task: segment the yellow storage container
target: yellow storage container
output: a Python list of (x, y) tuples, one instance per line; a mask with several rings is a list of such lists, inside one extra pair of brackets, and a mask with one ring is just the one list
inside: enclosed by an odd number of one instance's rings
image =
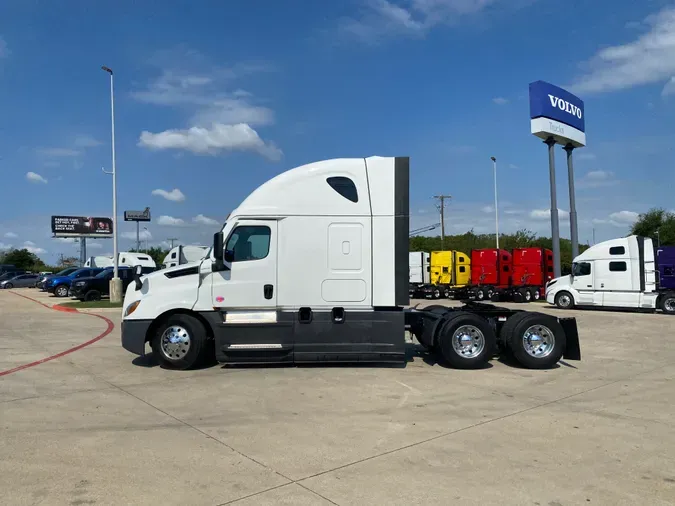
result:
[(470, 257), (459, 251), (452, 250), (450, 251), (435, 251), (431, 252), (430, 265), (430, 278), (431, 284), (438, 285), (446, 285), (456, 287), (464, 286), (469, 284), (471, 279), (470, 266)]

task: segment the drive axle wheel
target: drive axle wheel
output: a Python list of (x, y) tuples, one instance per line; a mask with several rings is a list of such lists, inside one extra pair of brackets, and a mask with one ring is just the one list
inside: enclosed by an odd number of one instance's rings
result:
[(97, 301), (101, 300), (101, 294), (99, 291), (95, 290), (90, 290), (85, 294), (84, 299), (86, 301)]
[(210, 344), (205, 328), (199, 320), (192, 316), (184, 314), (175, 314), (166, 319), (156, 330), (151, 342), (153, 353), (162, 367), (184, 370), (197, 366), (207, 356), (207, 348)]
[(566, 338), (564, 330), (556, 318), (545, 314), (533, 312), (522, 312), (511, 316), (503, 326), (500, 333), (502, 341), (506, 343), (513, 356), (520, 364), (529, 369), (547, 369), (553, 367), (562, 358), (566, 345)]
[(533, 288), (532, 291), (532, 300), (536, 301), (540, 300), (541, 297), (540, 290), (539, 288)]
[(458, 311), (446, 316), (446, 322), (441, 325), (436, 340), (438, 350), (451, 367), (462, 369), (475, 369), (484, 367), (493, 355), (496, 348), (496, 336), (488, 322), (481, 317), (468, 312)]

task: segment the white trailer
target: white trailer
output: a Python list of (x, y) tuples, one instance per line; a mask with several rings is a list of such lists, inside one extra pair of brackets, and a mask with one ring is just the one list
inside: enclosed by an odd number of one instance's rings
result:
[(655, 258), (655, 250), (651, 239), (633, 235), (603, 242), (589, 248), (574, 259), (572, 274), (553, 279), (546, 284), (546, 301), (563, 309), (588, 306), (614, 308), (629, 308), (647, 310), (661, 309), (666, 313), (675, 314), (675, 290), (660, 290)]
[(96, 268), (105, 268), (113, 266), (113, 257), (103, 256), (92, 256), (87, 259), (83, 267)]
[(390, 362), (404, 364), (407, 356), (406, 330), (416, 337), (422, 346), (441, 355), (450, 365), (460, 368), (480, 368), (499, 351), (509, 349), (521, 364), (530, 368), (551, 368), (561, 357), (580, 360), (576, 320), (473, 303), (458, 308), (409, 309), (408, 279), (409, 193), (409, 159), (402, 156), (328, 160), (301, 166), (278, 175), (257, 188), (229, 216), (226, 224), (214, 236), (213, 246), (205, 259), (141, 276), (140, 268), (125, 293), (121, 334), (122, 347), (135, 354), (144, 355), (148, 343), (162, 366), (180, 369), (192, 368), (212, 355), (220, 363)]
[(409, 284), (430, 284), (430, 253), (426, 252), (409, 252)]
[(176, 267), (177, 266), (198, 261), (204, 258), (208, 251), (209, 247), (205, 246), (190, 245), (186, 246), (179, 245), (171, 249), (165, 257), (163, 261), (164, 268)]

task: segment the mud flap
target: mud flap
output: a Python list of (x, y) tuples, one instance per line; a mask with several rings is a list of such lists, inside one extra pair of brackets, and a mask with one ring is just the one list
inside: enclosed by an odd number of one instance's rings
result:
[(559, 318), (559, 322), (563, 328), (566, 336), (566, 347), (563, 356), (564, 359), (571, 360), (581, 360), (580, 344), (577, 326), (575, 318)]

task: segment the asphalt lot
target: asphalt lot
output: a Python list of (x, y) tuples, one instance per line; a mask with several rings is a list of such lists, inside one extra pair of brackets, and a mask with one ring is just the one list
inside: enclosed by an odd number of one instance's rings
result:
[[(528, 371), (494, 360), (488, 369), (470, 372), (446, 369), (411, 345), (411, 360), (405, 368), (327, 367), (212, 368), (185, 372), (161, 370), (150, 358), (135, 358), (120, 347), (119, 310), (98, 311), (96, 316), (55, 311), (6, 291), (0, 291), (0, 503), (10, 505), (37, 504), (87, 505), (91, 504), (290, 505), (499, 504), (555, 506), (583, 504), (675, 504), (675, 318), (662, 315), (584, 311), (564, 312), (578, 318), (583, 359), (548, 371)], [(6, 371), (59, 354), (107, 332), (106, 317), (116, 325), (108, 335), (71, 353), (4, 375)], [(15, 291), (50, 303), (61, 302), (29, 289)], [(531, 304), (529, 308), (561, 314), (549, 306)]]

